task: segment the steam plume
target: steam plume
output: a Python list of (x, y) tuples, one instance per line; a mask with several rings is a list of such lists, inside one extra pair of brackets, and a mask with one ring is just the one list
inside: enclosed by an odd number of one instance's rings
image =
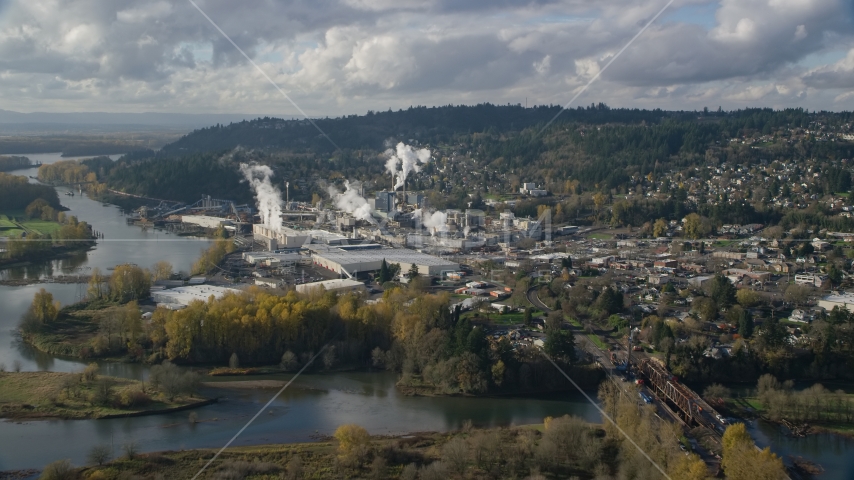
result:
[(334, 200), (337, 208), (351, 214), (355, 218), (367, 221), (375, 225), (376, 223), (371, 214), (372, 209), (366, 200), (358, 193), (359, 187), (358, 181), (352, 184), (348, 181), (345, 181), (345, 190), (342, 194), (334, 186), (329, 186), (327, 190), (330, 195)]
[(436, 232), (445, 232), (449, 229), (446, 224), (447, 218), (447, 214), (441, 211), (437, 211), (430, 214), (422, 214), (422, 225), (430, 231), (431, 235), (435, 236)]
[(264, 225), (276, 231), (280, 231), (282, 223), (281, 219), (282, 209), (282, 202), (280, 190), (272, 184), (271, 179), (273, 172), (270, 167), (264, 165), (240, 163), (240, 170), (243, 175), (254, 191), (256, 199), (256, 204), (258, 208), (260, 217)]
[(385, 165), (387, 170), (396, 180), (393, 190), (403, 187), (407, 178), (412, 171), (416, 172), (420, 171), (420, 164), (425, 164), (429, 162), (431, 158), (431, 151), (425, 148), (416, 150), (412, 147), (401, 142), (396, 145), (396, 150), (389, 149), (384, 153), (389, 157)]

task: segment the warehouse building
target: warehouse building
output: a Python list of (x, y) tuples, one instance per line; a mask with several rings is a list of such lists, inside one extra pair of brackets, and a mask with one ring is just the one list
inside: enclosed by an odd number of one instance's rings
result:
[(243, 260), (252, 265), (261, 264), (268, 266), (287, 266), (301, 263), (305, 260), (308, 260), (308, 257), (294, 253), (257, 252), (245, 252), (242, 254)]
[(181, 218), (182, 223), (196, 225), (203, 227), (203, 228), (216, 229), (220, 227), (233, 227), (233, 221), (226, 218), (202, 215), (183, 215)]
[(262, 242), (268, 246), (268, 250), (273, 251), (278, 249), (291, 248), (300, 248), (309, 244), (345, 245), (349, 242), (347, 237), (334, 233), (322, 230), (296, 230), (282, 226), (278, 231), (260, 223), (253, 226), (253, 235), (256, 241)]
[(296, 285), (295, 289), (299, 293), (305, 294), (309, 293), (313, 290), (322, 288), (328, 291), (339, 293), (355, 292), (360, 293), (366, 291), (366, 287), (364, 283), (349, 279), (334, 279), (332, 280), (322, 281)]
[(193, 285), (155, 291), (151, 291), (152, 300), (161, 306), (172, 309), (182, 308), (197, 300), (206, 301), (212, 296), (216, 299), (220, 299), (228, 293), (242, 293), (238, 289), (208, 285)]
[(850, 312), (854, 312), (854, 294), (850, 293), (843, 293), (839, 294), (836, 294), (825, 296), (818, 301), (818, 306), (830, 312), (835, 307), (839, 307), (843, 309), (846, 309)]
[(360, 272), (376, 271), (380, 270), (383, 259), (389, 264), (400, 264), (402, 272), (407, 272), (412, 264), (416, 264), (419, 274), (436, 276), (446, 272), (455, 272), (460, 270), (458, 263), (445, 260), (441, 258), (407, 249), (391, 248), (384, 248), (379, 245), (342, 246), (310, 245), (309, 249), (312, 253), (312, 260), (314, 264), (342, 275), (353, 276)]

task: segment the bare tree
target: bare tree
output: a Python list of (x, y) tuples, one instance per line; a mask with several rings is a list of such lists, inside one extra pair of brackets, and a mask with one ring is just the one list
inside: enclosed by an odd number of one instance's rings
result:
[(371, 477), (375, 480), (381, 480), (387, 477), (388, 472), (387, 463), (385, 459), (380, 456), (376, 456), (373, 461), (371, 465)]
[(135, 458), (139, 451), (138, 447), (135, 441), (132, 440), (124, 444), (122, 448), (127, 458), (127, 459), (131, 460)]
[(328, 370), (334, 366), (336, 359), (335, 346), (329, 346), (324, 352), (322, 356), (324, 367)]
[(111, 450), (109, 446), (103, 445), (97, 445), (92, 448), (87, 456), (89, 463), (95, 464), (100, 466), (110, 460), (111, 456)]
[(469, 450), (467, 443), (462, 438), (456, 437), (445, 444), (442, 448), (442, 459), (449, 467), (453, 471), (460, 474), (464, 472), (468, 464)]

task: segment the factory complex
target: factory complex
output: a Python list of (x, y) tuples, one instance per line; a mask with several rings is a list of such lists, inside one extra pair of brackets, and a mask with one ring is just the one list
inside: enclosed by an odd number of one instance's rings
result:
[(439, 276), (446, 272), (454, 272), (459, 270), (459, 263), (445, 260), (441, 258), (407, 249), (389, 248), (376, 244), (346, 246), (308, 245), (311, 254), (312, 262), (316, 265), (341, 275), (355, 277), (359, 272), (374, 271), (380, 270), (383, 260), (388, 264), (399, 264), (403, 271), (408, 271), (411, 265), (416, 265), (421, 275)]

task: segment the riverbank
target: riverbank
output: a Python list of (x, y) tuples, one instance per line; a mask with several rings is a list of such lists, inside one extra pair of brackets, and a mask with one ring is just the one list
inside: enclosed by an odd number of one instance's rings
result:
[[(38, 284), (56, 283), (61, 284), (86, 284), (91, 280), (91, 276), (87, 275), (60, 275), (48, 277), (0, 280), (0, 286), (10, 286), (14, 287)], [(15, 264), (5, 268), (11, 268), (19, 266), (25, 266), (29, 264), (29, 262), (23, 262), (25, 263)]]
[[(91, 241), (76, 241), (69, 245), (53, 245), (49, 248), (45, 250), (40, 250), (37, 254), (14, 258), (0, 257), (0, 271), (7, 269), (27, 266), (36, 263), (43, 263), (68, 258), (75, 254), (92, 250), (96, 245), (96, 240), (91, 238)], [(23, 285), (20, 283), (13, 283), (18, 281), (10, 281), (11, 283), (2, 283), (2, 285), (13, 286)], [(39, 279), (33, 279), (38, 283)]]
[(100, 419), (163, 414), (209, 405), (217, 400), (185, 395), (169, 398), (165, 393), (141, 382), (93, 374), (42, 372), (0, 372), (0, 418), (19, 420), (54, 419)]
[[(760, 419), (766, 422), (784, 427), (788, 431), (788, 435), (795, 438), (812, 435), (831, 434), (854, 439), (854, 423), (840, 419), (836, 421), (810, 420), (793, 421), (785, 417), (778, 417), (770, 415), (768, 411), (757, 397), (742, 397), (734, 399), (730, 399), (726, 402), (725, 411), (739, 417), (747, 419)], [(842, 410), (844, 405), (848, 405), (847, 416), (854, 420), (854, 394), (842, 394), (838, 399), (834, 409), (824, 408), (825, 413), (830, 413), (830, 410)]]
[[(360, 427), (351, 425), (339, 428), (352, 431), (351, 437), (318, 435), (314, 442), (271, 444), (229, 448), (207, 467), (204, 478), (417, 478), (495, 478), (522, 477), (548, 463), (547, 469), (555, 474), (589, 477), (594, 473), (591, 466), (582, 467), (572, 462), (564, 463), (564, 455), (540, 444), (550, 444), (553, 437), (540, 425), (479, 430), (470, 426), (454, 432), (418, 432), (392, 436), (370, 435)], [(217, 449), (196, 449), (181, 451), (169, 451), (120, 457), (105, 464), (74, 469), (78, 478), (96, 479), (142, 477), (193, 478), (215, 453)], [(533, 453), (538, 449), (551, 452), (556, 462)], [(589, 432), (598, 432), (596, 425), (578, 427)]]

